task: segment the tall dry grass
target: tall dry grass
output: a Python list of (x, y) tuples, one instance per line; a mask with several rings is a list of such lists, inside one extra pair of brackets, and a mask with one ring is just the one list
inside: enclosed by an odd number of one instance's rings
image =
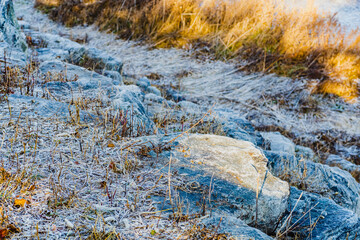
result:
[(249, 63), (246, 69), (254, 71), (274, 72), (281, 75), (296, 77), (304, 77), (320, 79), (316, 92), (334, 94), (340, 96), (349, 101), (355, 100), (358, 96), (359, 87), (357, 80), (360, 76), (360, 36), (359, 32), (346, 33), (334, 17), (315, 11), (310, 4), (304, 8), (288, 8), (283, 0), (140, 0), (36, 0), (36, 6), (49, 13), (52, 18), (62, 22), (69, 26), (80, 24), (97, 24), (101, 30), (113, 32), (126, 39), (141, 39), (150, 41), (157, 47), (206, 47), (213, 54), (219, 58), (246, 58)]

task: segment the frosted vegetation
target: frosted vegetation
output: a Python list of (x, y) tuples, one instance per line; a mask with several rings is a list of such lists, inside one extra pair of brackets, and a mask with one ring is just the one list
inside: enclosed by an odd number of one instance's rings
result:
[[(62, 0), (16, 0), (15, 11), (19, 24), (9, 24), (0, 45), (0, 239), (225, 239), (355, 239), (360, 231), (360, 111), (358, 78), (360, 74), (359, 33), (343, 13), (356, 10), (356, 1), (334, 1), (294, 2), (287, 4), (266, 1), (160, 0), (127, 1), (103, 0), (66, 1)], [(18, 44), (27, 41), (27, 49)], [(332, 17), (334, 12), (339, 12), (339, 18)]]

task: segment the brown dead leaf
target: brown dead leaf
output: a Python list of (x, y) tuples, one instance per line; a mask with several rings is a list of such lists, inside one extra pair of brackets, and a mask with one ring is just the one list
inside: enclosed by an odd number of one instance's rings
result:
[(51, 229), (53, 232), (57, 231), (57, 229), (56, 225), (53, 224), (51, 227)]
[(74, 135), (76, 138), (81, 138), (81, 134), (79, 133), (77, 129), (76, 130), (76, 131)]
[(9, 230), (6, 228), (4, 228), (0, 227), (0, 239), (5, 239), (5, 236), (6, 238), (9, 233)]
[(109, 142), (107, 146), (110, 148), (114, 148), (116, 146), (114, 144), (110, 142), (110, 144)]
[(28, 200), (24, 199), (15, 199), (14, 204), (16, 207), (24, 207), (26, 203), (27, 204), (31, 204), (30, 203)]
[(145, 178), (141, 175), (139, 175), (138, 177), (137, 175), (137, 180), (138, 182), (142, 182), (144, 179)]

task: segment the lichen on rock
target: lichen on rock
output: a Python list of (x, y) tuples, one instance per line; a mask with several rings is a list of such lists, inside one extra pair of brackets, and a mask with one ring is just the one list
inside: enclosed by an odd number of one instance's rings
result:
[(25, 36), (20, 30), (20, 28), (15, 15), (13, 4), (12, 0), (1, 0), (0, 5), (1, 14), (0, 15), (0, 40), (3, 41), (7, 42), (10, 46), (21, 49), (21, 50), (25, 52), (27, 50), (27, 46), (25, 38)]

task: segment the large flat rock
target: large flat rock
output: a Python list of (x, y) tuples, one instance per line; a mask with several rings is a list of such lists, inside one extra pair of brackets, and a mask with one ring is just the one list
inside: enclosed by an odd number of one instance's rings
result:
[(170, 153), (177, 159), (173, 166), (183, 174), (187, 174), (190, 182), (196, 181), (201, 185), (208, 185), (212, 183), (215, 207), (226, 212), (230, 212), (251, 226), (256, 226), (265, 232), (272, 233), (279, 220), (284, 213), (287, 207), (287, 201), (289, 194), (289, 187), (288, 183), (281, 180), (270, 173), (267, 168), (267, 158), (252, 143), (227, 137), (212, 135), (196, 135), (184, 136), (179, 140), (176, 149)]

